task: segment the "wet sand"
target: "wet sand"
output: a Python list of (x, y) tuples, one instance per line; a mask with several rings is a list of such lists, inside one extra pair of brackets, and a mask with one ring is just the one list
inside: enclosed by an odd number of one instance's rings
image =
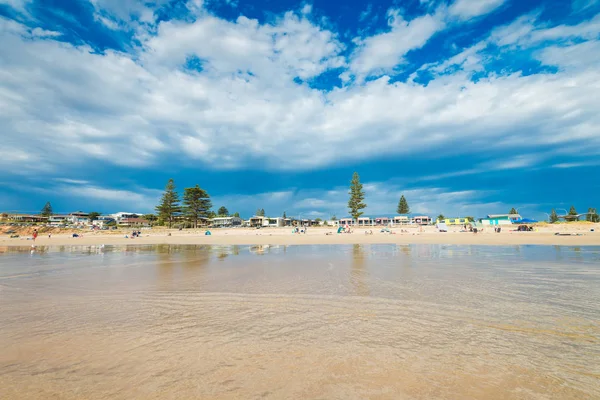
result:
[(7, 248), (0, 261), (0, 398), (59, 399), (252, 399), (343, 398), (354, 399), (583, 399), (600, 398), (600, 252), (600, 247), (385, 245), (303, 246), (161, 246), (76, 247), (27, 249)]

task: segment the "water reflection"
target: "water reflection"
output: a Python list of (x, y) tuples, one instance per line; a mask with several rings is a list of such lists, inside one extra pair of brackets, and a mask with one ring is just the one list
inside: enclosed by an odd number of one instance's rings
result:
[(583, 399), (599, 398), (600, 329), (600, 248), (499, 247), (418, 245), (290, 246), (127, 246), (98, 248), (71, 246), (56, 248), (0, 248), (0, 397), (37, 399), (56, 398), (346, 398), (540, 398)]

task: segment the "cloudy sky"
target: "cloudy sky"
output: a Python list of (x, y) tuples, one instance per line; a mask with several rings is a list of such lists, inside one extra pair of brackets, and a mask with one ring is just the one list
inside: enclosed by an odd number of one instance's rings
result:
[(359, 172), (367, 192), (367, 215), (394, 215), (400, 193), (406, 195), (413, 212), (457, 216), (507, 212), (514, 205), (527, 217), (545, 218), (545, 212), (575, 205), (581, 212), (600, 205), (600, 0), (407, 0), (362, 2), (265, 0), (89, 0), (0, 0), (0, 210), (39, 211), (47, 200), (52, 202), (55, 211), (151, 212), (167, 180), (172, 177), (180, 190), (197, 183), (211, 194), (215, 207), (223, 205), (246, 216), (263, 207), (268, 215), (346, 216), (347, 187), (354, 171)]

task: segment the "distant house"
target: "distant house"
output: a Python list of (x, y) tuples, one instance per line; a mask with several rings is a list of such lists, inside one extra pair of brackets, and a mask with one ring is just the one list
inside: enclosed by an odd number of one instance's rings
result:
[(379, 218), (375, 218), (375, 224), (378, 225), (384, 225), (384, 226), (388, 225), (391, 221), (391, 219), (387, 217), (377, 217)]
[(117, 222), (118, 226), (121, 227), (149, 227), (151, 223), (147, 220), (143, 218), (121, 218), (121, 220)]
[(437, 224), (443, 223), (447, 226), (465, 225), (469, 223), (468, 219), (463, 217), (463, 218), (457, 217), (459, 218), (447, 218), (443, 220), (437, 219)]
[(410, 224), (410, 220), (409, 217), (405, 216), (396, 216), (394, 217), (393, 218), (393, 224), (396, 225), (408, 225)]
[(143, 216), (144, 215), (139, 213), (125, 212), (119, 212), (109, 215), (111, 217), (116, 221), (119, 222), (123, 219), (130, 218), (138, 218)]
[(269, 223), (268, 218), (261, 216), (254, 216), (249, 219), (249, 226), (252, 227), (264, 227), (268, 226)]
[(37, 214), (22, 214), (16, 213), (14, 214), (5, 214), (7, 215), (6, 219), (12, 221), (22, 223), (32, 223), (47, 222), (48, 218), (49, 217), (39, 215)]
[(210, 221), (210, 226), (219, 228), (220, 227), (229, 227), (240, 226), (243, 224), (243, 220), (241, 218), (237, 217), (215, 217), (217, 218), (212, 218)]
[(116, 224), (116, 220), (113, 217), (109, 216), (99, 216), (97, 220), (93, 221), (92, 220), (92, 225), (101, 228), (103, 228), (111, 224)]
[(432, 222), (432, 218), (428, 216), (415, 216), (411, 219), (411, 223), (418, 225), (430, 225)]
[(278, 217), (274, 218), (267, 218), (267, 226), (270, 227), (281, 227), (285, 226), (285, 222), (284, 218)]
[(55, 226), (66, 225), (70, 224), (70, 219), (68, 214), (55, 214), (48, 217), (48, 221), (51, 226)]
[(514, 223), (519, 223), (523, 218), (518, 214), (491, 214), (486, 217), (481, 219), (480, 221), (484, 226), (486, 225), (490, 226), (491, 225), (510, 225)]

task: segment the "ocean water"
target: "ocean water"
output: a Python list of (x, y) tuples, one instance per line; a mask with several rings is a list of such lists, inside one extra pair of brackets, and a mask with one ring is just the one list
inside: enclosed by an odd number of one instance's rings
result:
[(156, 246), (0, 248), (0, 399), (530, 399), (600, 399), (600, 247), (392, 245), (279, 246)]

